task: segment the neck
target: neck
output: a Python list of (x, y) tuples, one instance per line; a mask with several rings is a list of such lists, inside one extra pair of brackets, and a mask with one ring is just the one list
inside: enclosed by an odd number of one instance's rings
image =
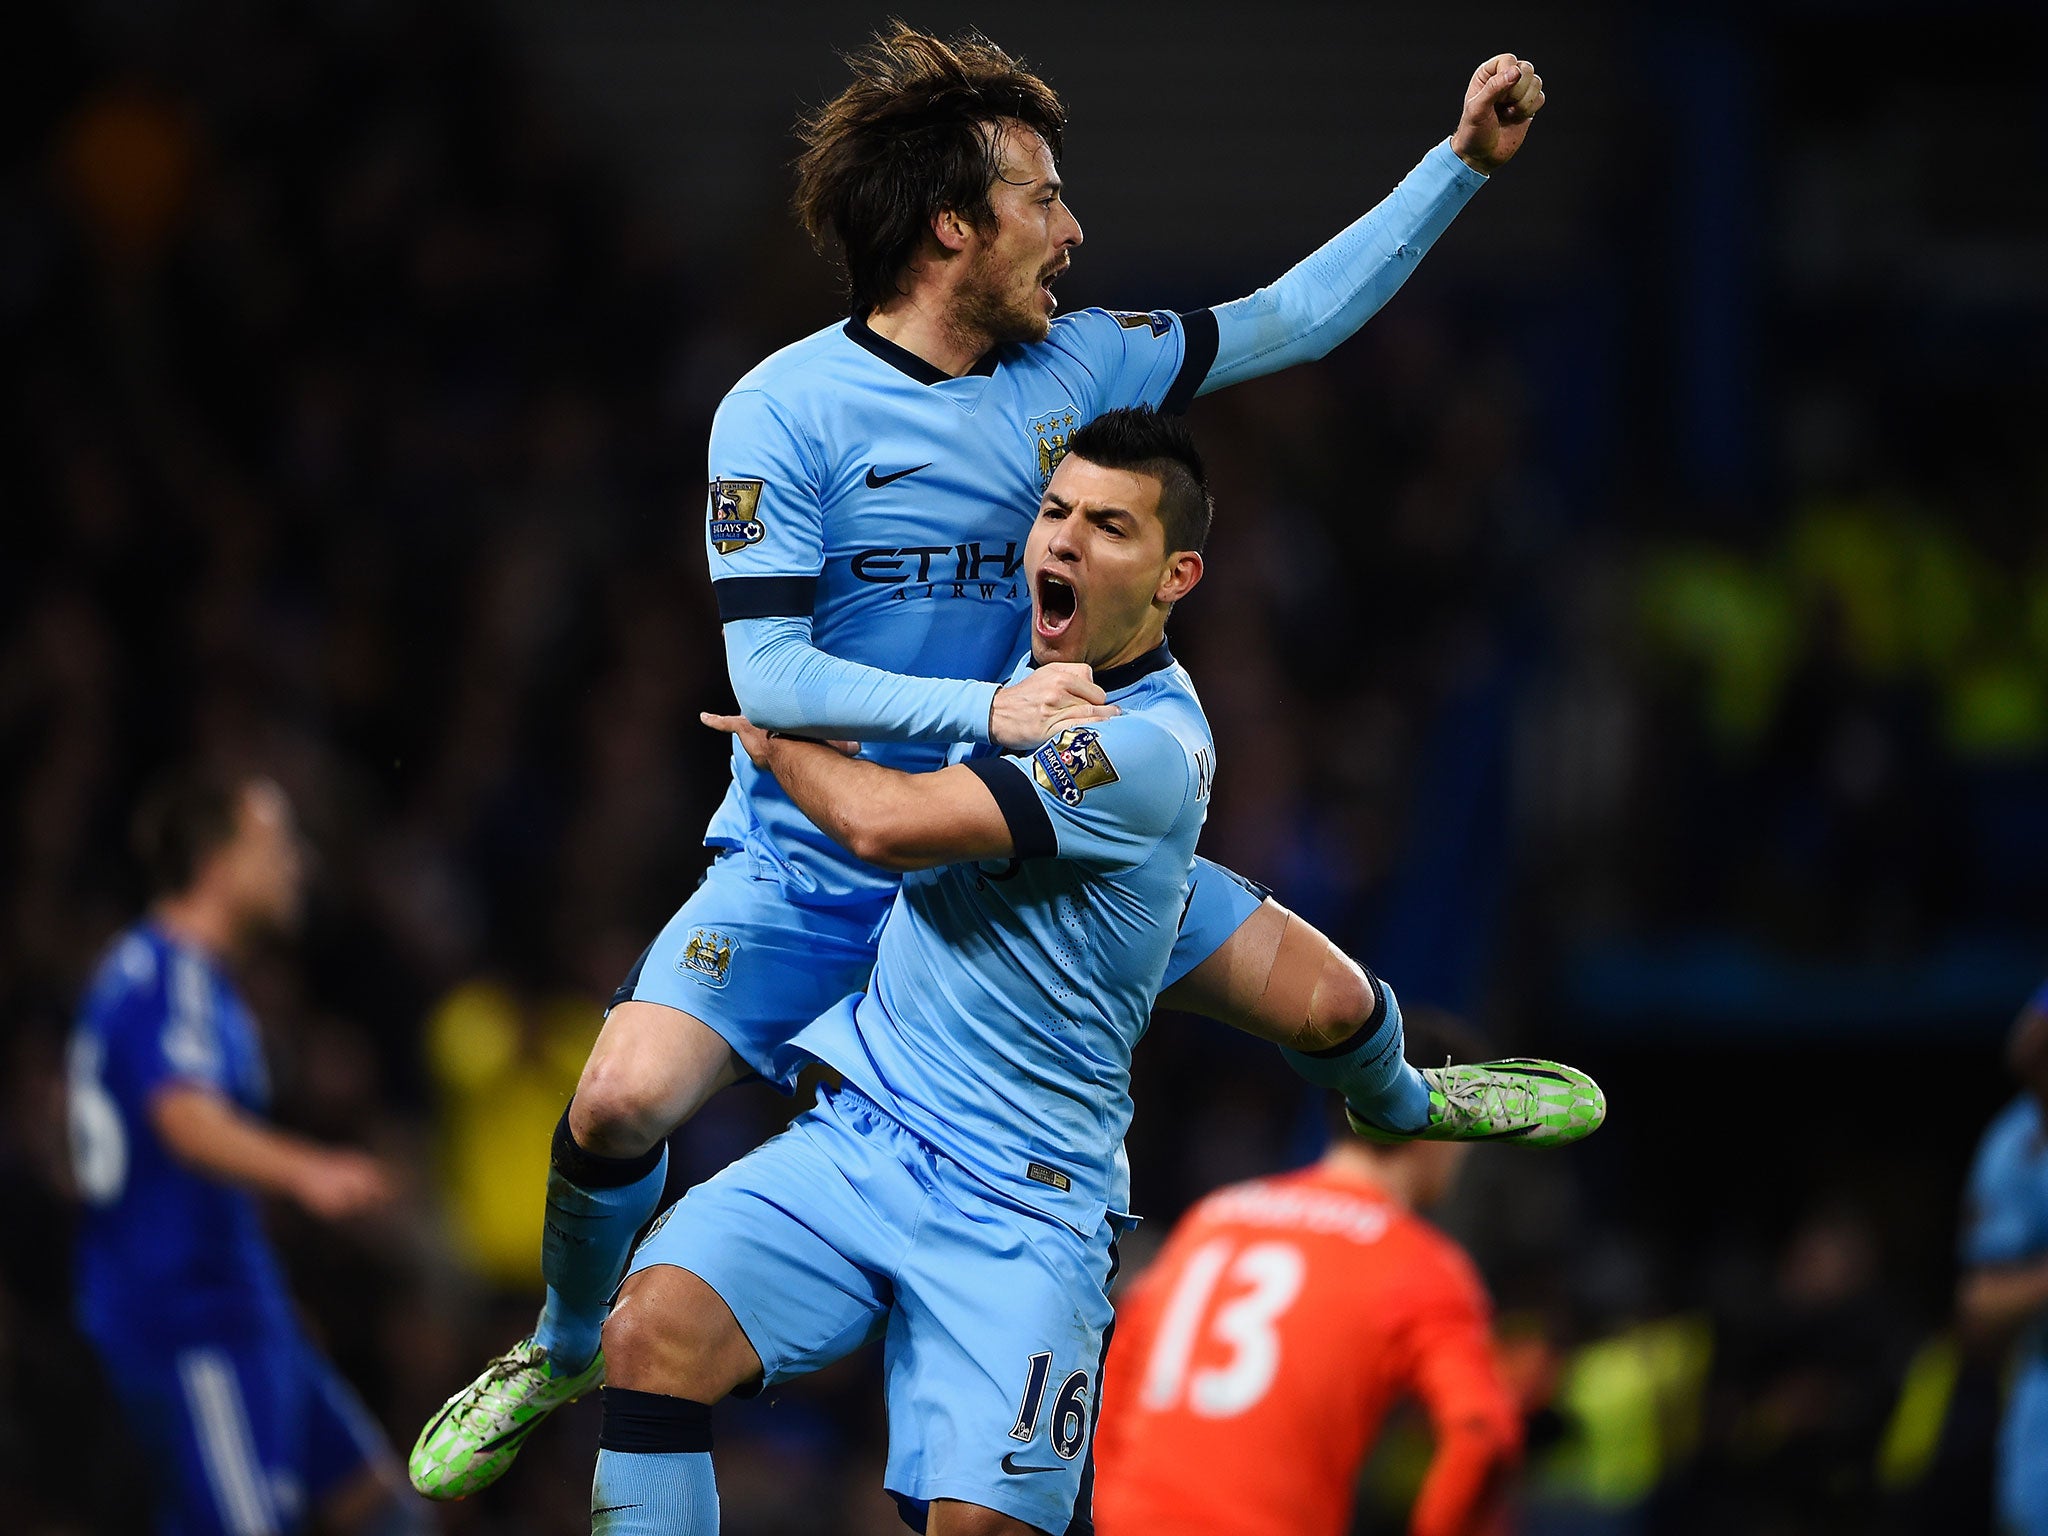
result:
[(152, 916), (158, 925), (180, 941), (197, 947), (215, 957), (226, 957), (234, 947), (237, 928), (223, 905), (197, 890), (161, 899), (152, 910)]
[(1155, 649), (1164, 639), (1164, 617), (1155, 622), (1148, 622), (1111, 655), (1091, 661), (1090, 665), (1097, 672), (1106, 671), (1133, 661)]
[(865, 316), (866, 324), (877, 334), (918, 357), (951, 377), (963, 377), (993, 344), (992, 338), (971, 327), (963, 327), (951, 317), (950, 306), (921, 285), (908, 294), (894, 296)]
[(1408, 1159), (1398, 1155), (1388, 1156), (1355, 1139), (1343, 1137), (1336, 1140), (1321, 1160), (1319, 1167), (1348, 1179), (1370, 1184), (1403, 1209), (1413, 1210), (1415, 1203), (1415, 1179)]

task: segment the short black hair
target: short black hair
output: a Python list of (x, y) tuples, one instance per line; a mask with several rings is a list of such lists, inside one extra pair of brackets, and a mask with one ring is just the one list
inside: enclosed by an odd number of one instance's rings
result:
[(1099, 466), (1148, 474), (1162, 482), (1159, 510), (1169, 551), (1204, 549), (1213, 516), (1213, 501), (1208, 488), (1204, 463), (1184, 418), (1143, 407), (1119, 407), (1094, 418), (1071, 435), (1067, 452)]
[(138, 803), (132, 828), (134, 850), (144, 870), (152, 896), (176, 896), (190, 889), (208, 859), (235, 837), (243, 797), (253, 777), (206, 764), (185, 764), (163, 772), (150, 783)]

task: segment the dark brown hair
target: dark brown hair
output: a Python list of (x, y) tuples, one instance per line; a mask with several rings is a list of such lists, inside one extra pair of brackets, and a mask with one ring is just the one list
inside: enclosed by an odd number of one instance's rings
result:
[(167, 771), (151, 782), (140, 800), (132, 826), (134, 848), (154, 896), (178, 896), (189, 890), (210, 857), (234, 838), (238, 827), (242, 798), (251, 780), (249, 775), (225, 771), (211, 765), (188, 764)]
[(1207, 484), (1205, 468), (1190, 429), (1182, 418), (1143, 407), (1118, 407), (1091, 420), (1073, 434), (1067, 447), (1070, 455), (1107, 468), (1128, 470), (1156, 477), (1161, 485), (1158, 514), (1164, 527), (1167, 551), (1203, 550), (1213, 517), (1213, 502)]
[(845, 268), (852, 314), (864, 315), (891, 294), (939, 212), (950, 210), (977, 227), (995, 217), (989, 191), (1001, 170), (999, 124), (1013, 120), (1041, 136), (1057, 161), (1061, 153), (1065, 112), (1053, 89), (977, 31), (945, 41), (894, 21), (888, 30), (845, 57), (854, 77), (844, 91), (796, 125), (801, 144), (793, 206), (798, 220), (822, 252), (835, 237)]

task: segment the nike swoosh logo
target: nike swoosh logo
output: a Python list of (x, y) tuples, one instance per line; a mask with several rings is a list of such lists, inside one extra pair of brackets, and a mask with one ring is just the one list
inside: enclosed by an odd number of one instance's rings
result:
[(632, 1503), (594, 1508), (589, 1513), (594, 1517), (599, 1515), (642, 1507), (641, 1503)]
[(544, 1415), (517, 1426), (477, 1446), (472, 1454), (473, 1459), (499, 1449), (517, 1445), (543, 1421)]
[(870, 466), (866, 473), (865, 484), (870, 489), (879, 489), (893, 482), (931, 466), (930, 462), (885, 475), (878, 475), (874, 467)]
[(1014, 1454), (1004, 1455), (1000, 1464), (1003, 1472), (1010, 1475), (1021, 1475), (1033, 1473), (1064, 1471), (1064, 1466), (1024, 1466), (1014, 1464)]

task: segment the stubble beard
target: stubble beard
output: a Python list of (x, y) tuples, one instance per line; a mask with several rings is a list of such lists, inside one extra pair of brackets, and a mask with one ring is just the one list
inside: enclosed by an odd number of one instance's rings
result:
[(1020, 300), (983, 270), (976, 270), (960, 288), (956, 311), (958, 329), (965, 335), (984, 340), (991, 346), (1013, 343), (1033, 343), (1043, 341), (1049, 333), (1050, 320), (1037, 301), (1038, 286), (1034, 280), (1028, 298)]

